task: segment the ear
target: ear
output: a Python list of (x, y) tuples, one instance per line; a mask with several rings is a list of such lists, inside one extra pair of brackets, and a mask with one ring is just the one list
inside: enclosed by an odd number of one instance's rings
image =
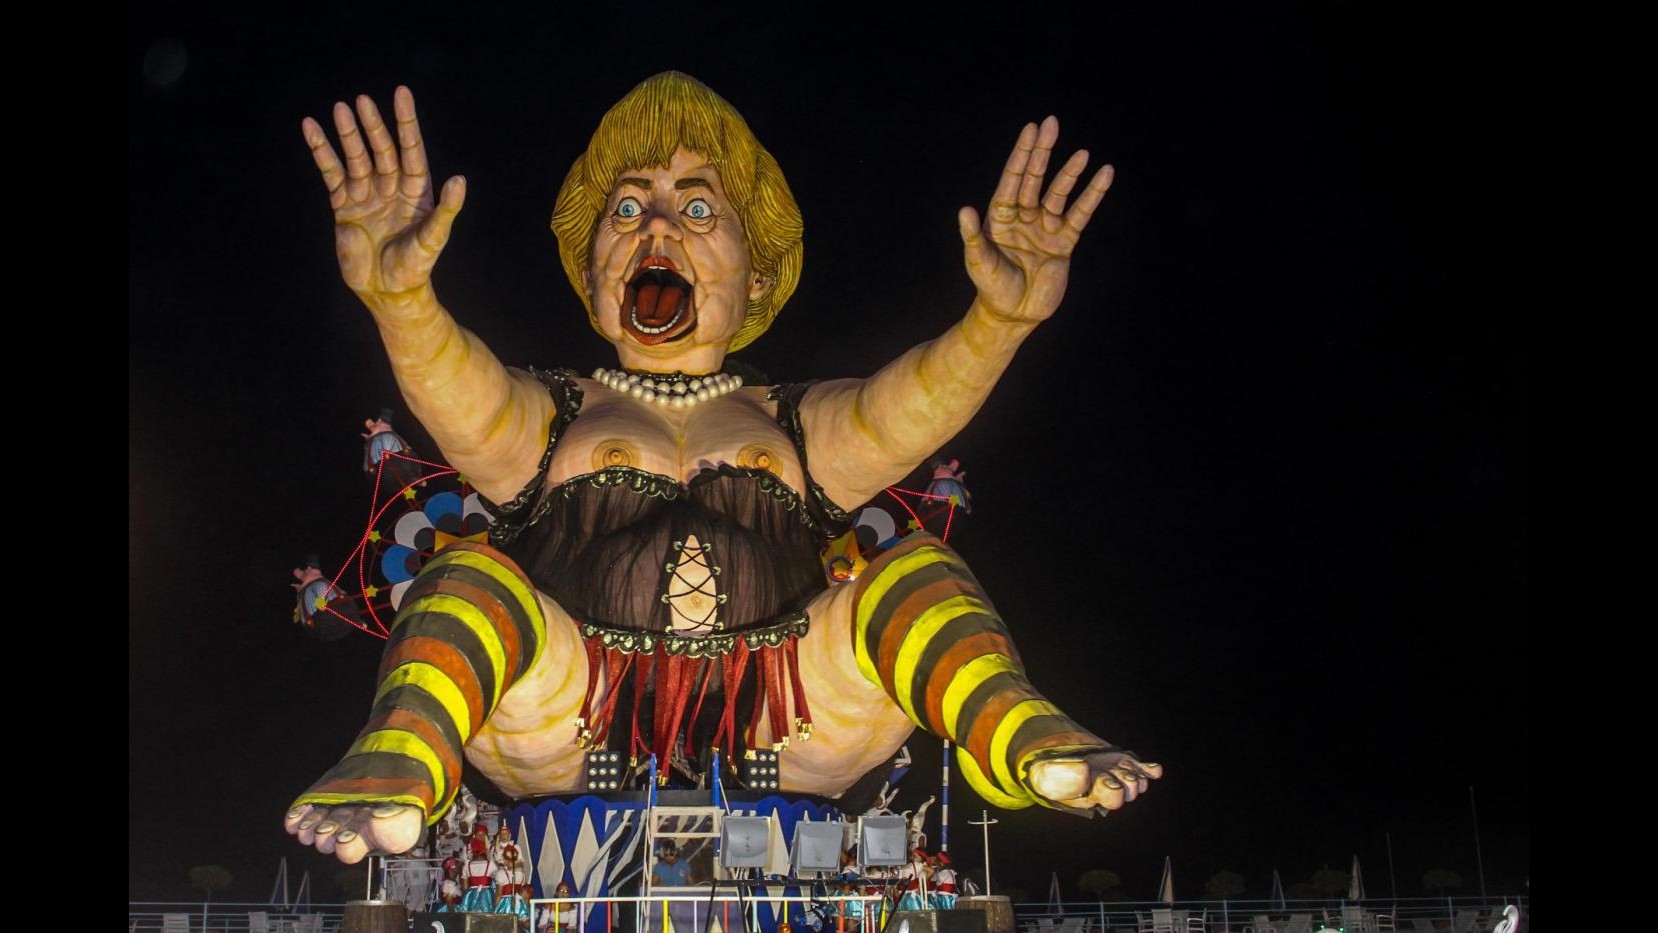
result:
[(593, 275), (591, 269), (584, 269), (582, 272), (582, 278), (583, 288), (586, 294), (591, 297), (593, 293)]
[(768, 292), (773, 283), (772, 278), (756, 271), (752, 276), (748, 297), (750, 301), (758, 300)]

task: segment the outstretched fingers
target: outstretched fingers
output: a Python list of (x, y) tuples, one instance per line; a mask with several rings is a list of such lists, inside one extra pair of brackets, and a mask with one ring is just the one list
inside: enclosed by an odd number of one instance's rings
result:
[(346, 174), (338, 156), (319, 123), (307, 116), (302, 122), (302, 132), (329, 194), (331, 207), (337, 209), (345, 203), (347, 197), (344, 188)]
[(366, 95), (359, 95), (356, 101), (359, 122), (371, 153), (376, 174), (375, 183), (380, 196), (388, 196), (396, 190), (399, 162), (397, 149), (389, 131), (372, 99)]
[(993, 221), (1010, 221), (1016, 216), (1020, 187), (1038, 139), (1038, 127), (1034, 124), (1027, 124), (1022, 130), (1010, 155), (991, 201), (990, 216)]
[(1059, 129), (1057, 118), (1051, 115), (1042, 121), (1029, 157), (1024, 167), (1018, 192), (1018, 206), (1023, 209), (1035, 209), (1038, 205), (1038, 200), (1053, 148), (1057, 141)]
[(429, 171), (421, 132), (411, 91), (405, 86), (399, 86), (394, 95), (394, 113), (401, 152), (402, 192), (406, 197), (418, 198), (429, 191)]
[(1078, 197), (1065, 216), (1066, 226), (1079, 233), (1084, 229), (1109, 188), (1114, 177), (1114, 168), (1108, 164), (1098, 170), (1089, 184)]
[(1047, 194), (1043, 200), (1043, 207), (1046, 212), (1056, 216), (1064, 216), (1067, 201), (1089, 159), (1088, 150), (1079, 150), (1070, 157), (1062, 167), (1051, 185)]
[(350, 107), (342, 102), (335, 102), (333, 113), (336, 130), (339, 136), (347, 173), (345, 192), (351, 200), (361, 201), (367, 198), (370, 188), (369, 182), (372, 162)]

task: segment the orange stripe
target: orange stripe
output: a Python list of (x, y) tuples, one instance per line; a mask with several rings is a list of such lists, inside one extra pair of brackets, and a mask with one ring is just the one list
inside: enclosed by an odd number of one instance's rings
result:
[(980, 763), (982, 772), (988, 777), (994, 774), (990, 761), (990, 749), (996, 728), (1013, 706), (1028, 699), (1044, 699), (1027, 683), (1006, 689), (986, 702), (976, 721), (970, 725), (970, 730), (964, 745), (972, 756)]
[(495, 596), (481, 588), (457, 579), (445, 578), (434, 585), (428, 592), (450, 595), (463, 599), (483, 612), (493, 626), (502, 645), (505, 660), (504, 683), (498, 686), (503, 695), (515, 680), (522, 655), (522, 648), (517, 627), (507, 606)]
[(1004, 632), (989, 631), (977, 633), (952, 645), (940, 658), (937, 664), (929, 674), (924, 700), (926, 717), (939, 730), (951, 729), (954, 724), (944, 722), (942, 704), (944, 695), (960, 666), (976, 657), (988, 654), (1001, 653), (1017, 660), (1009, 639)]
[(465, 655), (452, 644), (430, 636), (413, 636), (404, 639), (389, 648), (383, 658), (378, 678), (381, 683), (393, 669), (411, 660), (430, 664), (450, 679), (461, 691), (467, 704), (471, 723), (466, 735), (475, 735), (483, 723), (487, 713), (488, 702), (482, 693), (481, 684)]
[(892, 617), (883, 631), (876, 657), (877, 668), (889, 693), (896, 697), (897, 687), (892, 679), (896, 668), (897, 655), (906, 635), (916, 619), (927, 609), (949, 598), (960, 595), (980, 595), (966, 580), (952, 576), (919, 588), (904, 598), (893, 610)]

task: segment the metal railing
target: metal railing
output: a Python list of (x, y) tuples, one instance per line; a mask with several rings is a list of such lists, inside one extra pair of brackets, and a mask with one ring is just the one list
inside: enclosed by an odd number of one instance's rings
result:
[(1160, 901), (1070, 901), (1059, 904), (1026, 902), (1013, 905), (1019, 933), (1132, 933), (1152, 929), (1154, 912), (1170, 911), (1165, 927), (1163, 915), (1155, 917), (1159, 931), (1171, 927), (1178, 933), (1241, 933), (1247, 927), (1251, 933), (1315, 933), (1322, 928), (1350, 933), (1489, 933), (1502, 918), (1503, 907), (1512, 904), (1521, 909), (1523, 933), (1531, 931), (1529, 896), (1490, 897), (1398, 898), (1287, 900), (1240, 899), (1178, 901), (1171, 905)]
[(337, 933), (345, 910), (343, 904), (312, 904), (302, 910), (257, 903), (219, 902), (198, 902), (129, 902), (128, 931), (148, 933), (253, 933), (260, 929), (259, 916), (263, 916), (265, 930), (269, 933)]

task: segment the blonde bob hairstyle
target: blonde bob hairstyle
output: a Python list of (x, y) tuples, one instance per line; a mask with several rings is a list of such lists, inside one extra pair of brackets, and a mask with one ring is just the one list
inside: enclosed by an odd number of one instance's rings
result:
[(618, 177), (624, 172), (668, 164), (681, 146), (700, 154), (715, 167), (746, 234), (752, 270), (772, 283), (760, 297), (748, 303), (743, 323), (728, 345), (729, 352), (743, 348), (764, 333), (796, 286), (801, 269), (803, 227), (799, 209), (778, 166), (734, 108), (705, 85), (678, 71), (667, 71), (644, 80), (604, 115), (586, 151), (572, 165), (559, 192), (551, 222), (566, 275), (587, 309), (591, 325), (600, 329), (582, 280), (590, 262), (596, 228)]

